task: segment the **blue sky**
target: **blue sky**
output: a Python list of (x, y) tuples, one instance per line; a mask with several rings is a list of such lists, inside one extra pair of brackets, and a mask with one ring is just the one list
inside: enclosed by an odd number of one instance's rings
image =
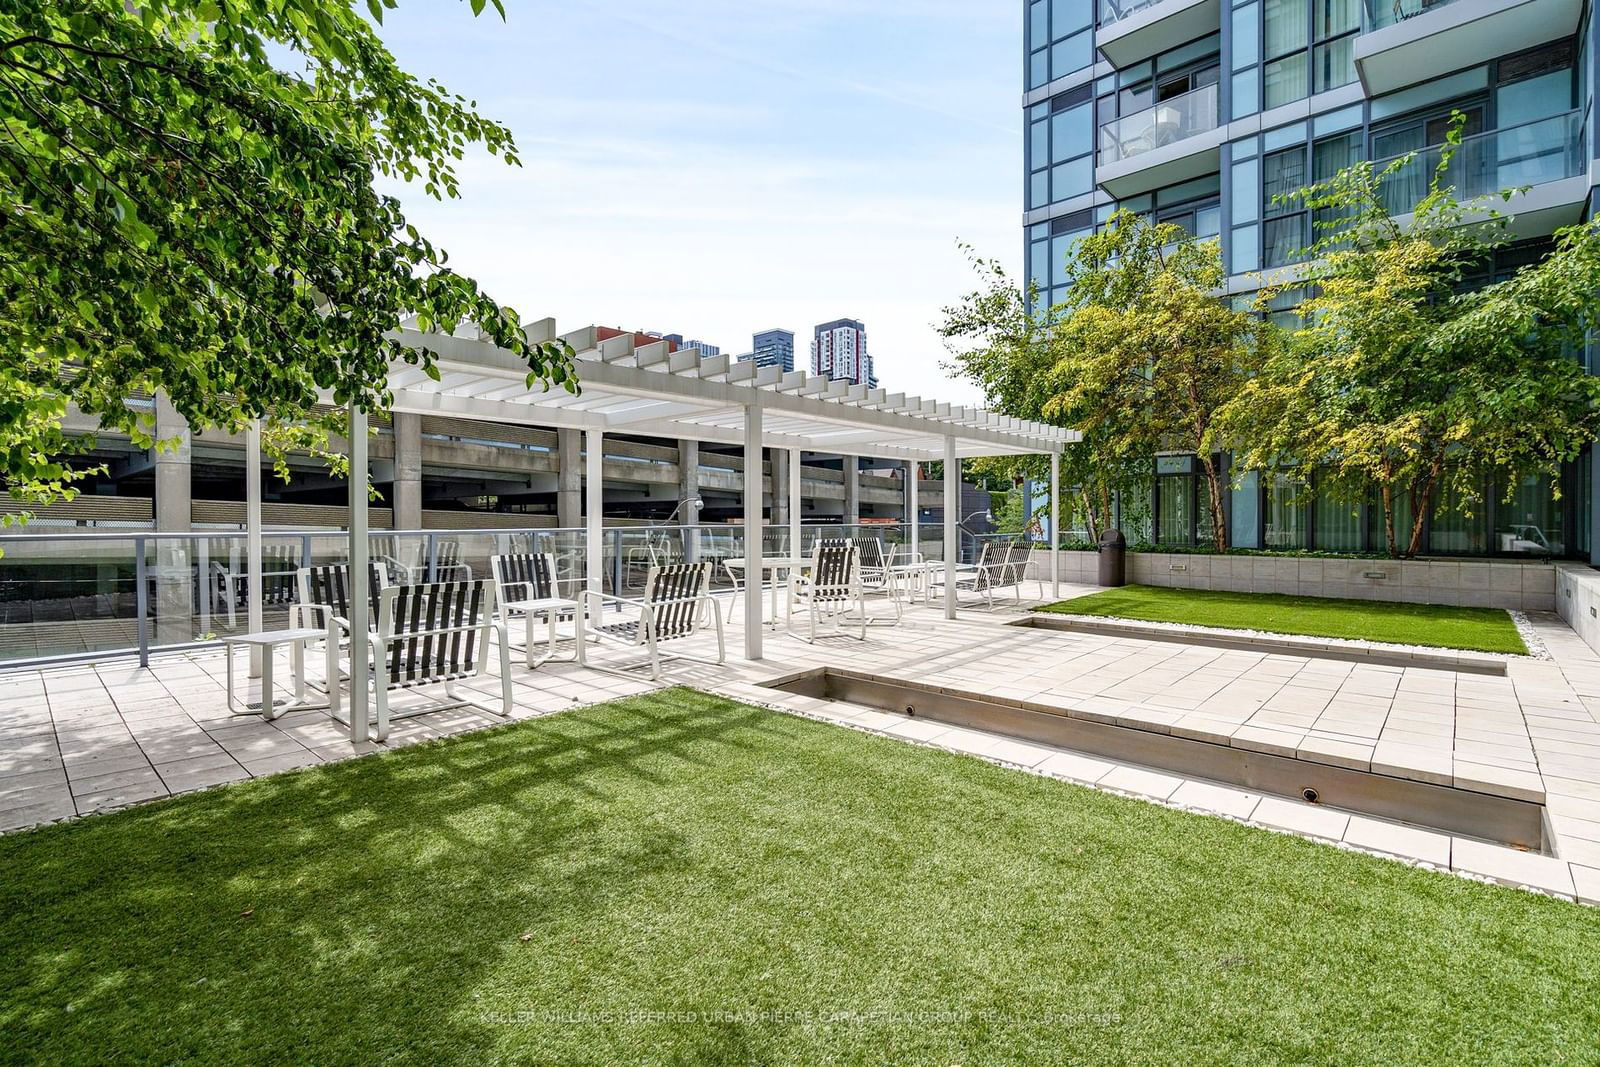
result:
[(958, 237), (1013, 268), (1020, 262), (1020, 3), (1003, 0), (506, 0), (507, 22), (447, 0), (403, 0), (380, 31), (408, 71), (437, 78), (513, 129), (524, 161), (520, 169), (475, 156), (461, 165), (463, 200), (436, 204), (418, 192), (401, 191), (409, 216), (451, 254), (453, 264), (530, 317), (554, 316), (564, 331), (593, 323), (682, 333), (744, 352), (753, 331), (777, 325), (794, 330), (802, 351), (814, 324), (844, 315), (864, 319), (882, 382), (891, 389), (960, 402), (977, 399), (969, 384), (947, 380), (937, 364), (945, 354), (933, 329), (941, 308), (972, 288), (973, 276), (956, 245)]

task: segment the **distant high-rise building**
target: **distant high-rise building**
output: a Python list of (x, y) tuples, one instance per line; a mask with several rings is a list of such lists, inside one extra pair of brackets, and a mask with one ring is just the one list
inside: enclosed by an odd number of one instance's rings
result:
[(794, 370), (794, 332), (777, 328), (753, 334), (752, 351), (739, 356), (739, 361), (753, 361), (759, 366), (765, 367), (769, 366), (778, 367), (786, 372)]
[(698, 351), (703, 357), (707, 357), (719, 355), (721, 351), (720, 346), (715, 346), (703, 341), (692, 339), (685, 339), (682, 334), (675, 333), (661, 335), (663, 339), (670, 341), (680, 350), (692, 349)]
[(864, 324), (854, 319), (838, 319), (815, 327), (814, 338), (811, 344), (811, 373), (875, 387), (877, 379), (872, 359), (868, 352)]

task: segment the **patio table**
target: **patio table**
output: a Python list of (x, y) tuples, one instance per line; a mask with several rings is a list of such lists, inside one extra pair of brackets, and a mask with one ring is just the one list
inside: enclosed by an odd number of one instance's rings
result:
[[(793, 573), (811, 566), (812, 560), (808, 557), (762, 557), (759, 565), (765, 585), (764, 575), (770, 571), (774, 577), (770, 586), (771, 618), (763, 621), (770, 628), (776, 629), (779, 625), (777, 595), (779, 575), (783, 572)], [(747, 576), (743, 574), (745, 567), (745, 561), (741, 556), (723, 560), (724, 565), (730, 572), (739, 571), (744, 581), (744, 589), (746, 596), (751, 595), (750, 584)]]
[[(573, 661), (581, 664), (585, 662), (584, 608), (579, 601), (557, 597), (508, 601), (500, 606), (507, 615), (513, 612), (522, 612), (525, 624), (525, 654), (527, 667), (533, 669), (555, 658), (557, 616), (569, 611), (574, 619), (575, 632), (574, 636), (575, 648)], [(548, 629), (548, 643), (545, 655), (535, 658), (534, 624), (536, 616), (544, 616)]]
[[(317, 628), (295, 628), (246, 634), (227, 635), (222, 638), (226, 659), (226, 698), (228, 712), (238, 715), (260, 715), (267, 719), (275, 719), (286, 711), (320, 708), (326, 704), (307, 702), (304, 666), (304, 647), (310, 641), (331, 640), (328, 631)], [(237, 702), (234, 693), (234, 646), (239, 644), (261, 649), (261, 707), (257, 709)], [(286, 643), (290, 648), (295, 697), (280, 706), (274, 699), (273, 662), (274, 647)]]

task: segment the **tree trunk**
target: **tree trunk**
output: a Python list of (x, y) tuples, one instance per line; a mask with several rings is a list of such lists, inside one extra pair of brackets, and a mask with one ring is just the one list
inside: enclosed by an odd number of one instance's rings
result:
[(1100, 523), (1090, 491), (1087, 487), (1082, 487), (1079, 492), (1083, 503), (1087, 533), (1091, 541), (1098, 541)]
[(1426, 473), (1419, 478), (1413, 489), (1413, 504), (1415, 511), (1407, 553), (1407, 558), (1414, 558), (1420, 551), (1425, 519), (1429, 512), (1432, 493), (1441, 474), (1444, 462), (1444, 454), (1442, 448), (1432, 460)]
[(1381, 504), (1382, 508), (1387, 551), (1391, 558), (1399, 558), (1395, 524), (1394, 503), (1394, 491), (1392, 482), (1386, 480), (1381, 487)]
[(1221, 493), (1220, 476), (1213, 458), (1209, 453), (1200, 453), (1200, 458), (1207, 482), (1209, 510), (1213, 528), (1214, 544), (1217, 551), (1226, 551), (1228, 547), (1226, 516)]

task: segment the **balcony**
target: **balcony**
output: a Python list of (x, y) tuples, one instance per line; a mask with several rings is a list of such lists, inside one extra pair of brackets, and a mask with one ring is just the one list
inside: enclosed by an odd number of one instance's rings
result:
[(1219, 127), (1218, 88), (1214, 83), (1161, 102), (1149, 108), (1100, 126), (1097, 177), (1100, 185), (1116, 197), (1128, 196), (1216, 171), (1223, 132)]
[(1574, 34), (1578, 28), (1583, 0), (1365, 0), (1364, 32), (1355, 40), (1354, 55), (1359, 77), (1368, 95), (1377, 95), (1444, 75), (1494, 58)]
[[(1518, 237), (1542, 236), (1561, 225), (1577, 222), (1587, 195), (1583, 112), (1576, 110), (1539, 120), (1465, 137), (1452, 155), (1443, 179), (1457, 200), (1464, 201), (1510, 189), (1528, 187), (1528, 193), (1512, 201), (1507, 210), (1515, 216), (1512, 228)], [(1407, 215), (1425, 193), (1447, 147), (1439, 145), (1417, 151), (1410, 161), (1384, 181), (1381, 192), (1390, 215)], [(1401, 155), (1373, 161), (1374, 170), (1380, 172)]]
[(1199, 37), (1218, 30), (1221, 17), (1221, 0), (1099, 0), (1099, 28), (1095, 39), (1098, 48), (1112, 64), (1122, 68)]

